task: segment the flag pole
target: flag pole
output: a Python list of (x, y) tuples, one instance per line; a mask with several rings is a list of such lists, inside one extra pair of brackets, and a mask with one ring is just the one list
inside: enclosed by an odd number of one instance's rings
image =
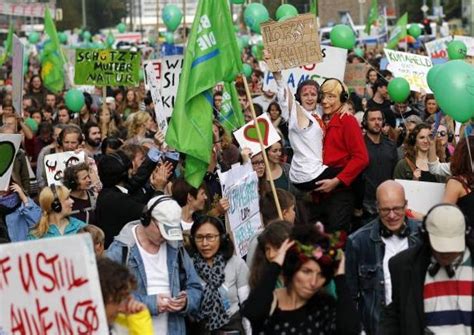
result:
[(281, 208), (276, 191), (275, 185), (271, 175), (268, 159), (263, 142), (263, 138), (259, 127), (258, 126), (256, 114), (253, 104), (246, 76), (242, 75), (246, 93), (255, 127), (257, 136), (261, 149), (264, 160), (265, 165), (265, 169), (267, 177), (270, 183), (271, 189), (274, 199), (279, 218), (281, 220), (283, 220), (283, 217)]

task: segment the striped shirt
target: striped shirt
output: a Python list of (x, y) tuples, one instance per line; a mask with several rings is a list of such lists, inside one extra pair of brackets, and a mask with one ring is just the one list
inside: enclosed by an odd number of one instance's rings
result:
[(461, 264), (456, 268), (454, 277), (449, 278), (445, 268), (441, 267), (439, 271), (432, 278), (427, 271), (425, 278), (424, 291), (424, 304), (425, 322), (426, 328), (434, 334), (445, 335), (443, 334), (470, 335), (473, 315), (473, 293), (474, 283), (472, 261), (470, 253), (466, 248)]

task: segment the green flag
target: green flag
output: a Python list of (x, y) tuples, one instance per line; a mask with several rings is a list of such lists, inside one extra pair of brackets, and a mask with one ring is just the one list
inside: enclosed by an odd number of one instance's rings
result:
[(387, 44), (386, 48), (389, 49), (395, 49), (400, 41), (401, 39), (406, 38), (407, 34), (408, 14), (406, 12), (397, 22), (395, 27), (392, 31), (390, 37), (390, 39)]
[(48, 8), (46, 6), (45, 11), (44, 28), (45, 32), (49, 37), (49, 41), (45, 43), (42, 57), (41, 68), (41, 76), (45, 87), (54, 93), (58, 93), (64, 89), (64, 71), (63, 66), (65, 62), (64, 56), (62, 52), (58, 36), (54, 22), (52, 19)]
[(210, 160), (213, 141), (212, 136), (212, 97), (210, 91), (218, 82), (229, 81), (242, 71), (242, 65), (227, 0), (200, 0), (198, 6), (188, 41), (175, 104), (170, 123), (166, 136), (166, 142), (179, 151), (186, 154), (185, 169), (185, 177), (188, 183), (195, 187), (199, 187), (202, 182)]
[(309, 0), (311, 1), (310, 4), (310, 13), (313, 13), (317, 18), (318, 16), (318, 0)]
[(371, 0), (371, 4), (368, 16), (366, 25), (365, 32), (368, 35), (370, 35), (371, 30), (371, 26), (378, 20), (378, 0)]
[(236, 88), (234, 84), (225, 82), (224, 85), (223, 96), (221, 108), (219, 116), (219, 121), (226, 130), (230, 133), (239, 128), (243, 126), (245, 123), (240, 103), (238, 99), (238, 94)]
[(12, 53), (13, 47), (13, 25), (14, 24), (10, 23), (6, 43), (5, 53), (0, 57), (0, 66), (4, 65), (3, 64)]

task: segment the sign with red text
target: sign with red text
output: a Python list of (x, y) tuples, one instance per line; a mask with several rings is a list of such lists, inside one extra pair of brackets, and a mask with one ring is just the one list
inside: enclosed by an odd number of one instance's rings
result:
[(46, 173), (47, 181), (48, 186), (52, 184), (58, 185), (62, 185), (62, 180), (64, 171), (67, 167), (75, 165), (81, 163), (85, 161), (85, 153), (82, 151), (78, 153), (71, 151), (66, 152), (58, 153), (46, 155), (44, 161), (44, 168)]
[(50, 334), (108, 334), (108, 328), (99, 280), (92, 240), (89, 234), (79, 234), (74, 236), (43, 239), (32, 241), (7, 244), (0, 245), (0, 334), (23, 335)]
[(26, 4), (16, 3), (9, 3), (3, 0), (0, 4), (0, 14), (7, 16), (11, 16), (34, 17), (38, 17), (43, 18), (44, 16), (45, 7), (47, 6), (52, 14), (55, 12), (55, 7), (54, 5), (39, 3), (30, 3)]
[[(323, 46), (321, 50), (323, 59), (321, 63), (305, 65), (282, 71), (282, 75), (285, 82), (293, 93), (296, 93), (296, 89), (299, 84), (305, 80), (312, 79), (316, 81), (320, 84), (325, 80), (329, 78), (336, 78), (343, 82), (346, 66), (347, 50), (340, 48), (328, 46)], [(277, 92), (277, 87), (276, 82), (271, 71), (264, 71), (263, 90), (268, 90), (273, 92)]]
[[(251, 121), (242, 127), (237, 130), (233, 133), (236, 139), (239, 144), (240, 148), (249, 148), (253, 155), (258, 154), (261, 150), (254, 121)], [(276, 129), (273, 125), (267, 113), (265, 113), (258, 117), (257, 118), (258, 126), (260, 130), (262, 136), (264, 147), (267, 148), (277, 142), (281, 139)]]
[(429, 57), (434, 58), (448, 58), (447, 45), (453, 40), (459, 40), (463, 41), (466, 45), (467, 49), (467, 56), (474, 56), (474, 37), (467, 36), (455, 35), (454, 37), (450, 36), (442, 38), (429, 42), (425, 43), (425, 47)]

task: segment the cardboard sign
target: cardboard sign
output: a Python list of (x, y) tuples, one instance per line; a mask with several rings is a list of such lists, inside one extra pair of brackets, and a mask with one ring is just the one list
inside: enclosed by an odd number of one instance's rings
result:
[(75, 165), (81, 163), (85, 161), (85, 155), (83, 151), (76, 153), (73, 151), (68, 151), (70, 152), (65, 152), (46, 155), (44, 161), (44, 168), (46, 173), (47, 181), (48, 186), (52, 184), (58, 185), (62, 185), (62, 180), (64, 171), (67, 167)]
[(160, 77), (161, 85), (161, 92), (164, 114), (166, 117), (170, 117), (174, 108), (179, 82), (180, 74), (182, 70), (184, 62), (184, 55), (175, 55), (173, 56), (166, 56), (162, 58), (161, 63), (161, 73)]
[[(448, 58), (447, 46), (453, 39), (453, 37), (449, 36), (443, 38), (437, 39), (433, 41), (426, 43), (425, 44), (426, 49), (429, 56), (434, 59), (441, 58)], [(469, 36), (464, 36), (456, 35), (453, 40), (459, 40), (463, 41), (466, 45), (467, 49), (467, 56), (474, 56), (474, 38)]]
[(89, 234), (79, 234), (74, 236), (43, 239), (33, 241), (5, 244), (0, 245), (0, 314), (0, 334), (23, 334), (27, 335), (40, 334), (108, 334), (108, 328), (99, 280), (92, 240)]
[[(152, 66), (154, 71), (155, 75), (156, 82), (159, 82), (161, 78), (161, 61), (160, 59), (157, 59), (153, 60), (148, 60), (143, 62), (143, 66), (145, 70), (148, 66)], [(144, 77), (145, 87), (148, 91), (150, 88), (150, 80), (146, 71), (144, 71)]]
[(24, 56), (24, 47), (22, 43), (19, 38), (15, 35), (13, 35), (13, 53), (16, 57), (13, 57), (12, 71), (13, 81), (12, 94), (13, 106), (17, 115), (22, 115), (22, 100), (23, 94), (24, 68), (24, 64), (23, 60)]
[(432, 61), (429, 57), (408, 53), (384, 49), (385, 54), (388, 60), (388, 64), (387, 68), (393, 73), (394, 77), (401, 77), (406, 79), (409, 82), (411, 91), (421, 92), (423, 90), (428, 93), (433, 93), (428, 86), (427, 79), (427, 74), (433, 65)]
[(163, 111), (162, 98), (160, 92), (159, 82), (157, 78), (158, 76), (156, 72), (156, 68), (153, 63), (145, 63), (144, 68), (145, 72), (154, 105), (155, 116), (156, 122), (163, 135), (166, 135), (166, 133), (168, 126), (167, 120), (165, 115)]
[(362, 89), (362, 95), (366, 84), (366, 74), (369, 68), (364, 64), (347, 64), (346, 67), (344, 79), (344, 83), (350, 88), (352, 88), (359, 93)]
[(76, 51), (74, 83), (78, 85), (113, 86), (137, 86), (139, 82), (140, 60), (140, 55), (136, 52), (105, 49), (77, 49)]
[[(347, 52), (348, 50), (329, 46), (324, 46), (322, 49), (323, 60), (321, 63), (302, 66), (282, 71), (283, 78), (292, 92), (295, 93), (298, 85), (301, 82), (308, 79), (312, 79), (316, 81), (320, 84), (327, 78), (336, 78), (342, 81), (344, 80), (344, 76), (346, 64)], [(271, 71), (267, 71), (264, 75), (263, 90), (269, 90), (277, 93), (277, 86)]]
[(10, 179), (12, 172), (13, 166), (17, 151), (18, 151), (22, 136), (19, 134), (0, 134), (0, 190), (3, 191), (7, 190), (9, 185)]
[(259, 232), (262, 226), (259, 211), (259, 207), (258, 178), (256, 172), (254, 172), (250, 163), (243, 165), (236, 164), (229, 170), (223, 173), (218, 171), (222, 189), (222, 195), (229, 200), (230, 207), (227, 213), (230, 224), (231, 231), (237, 254), (241, 257), (245, 256), (248, 251), (248, 245), (253, 236)]
[[(262, 151), (258, 140), (257, 133), (254, 121), (251, 121), (233, 133), (236, 139), (239, 144), (240, 148), (249, 148), (254, 155)], [(258, 125), (263, 139), (263, 143), (266, 149), (281, 139), (278, 133), (272, 123), (268, 115), (265, 113), (257, 118)]]
[(280, 22), (269, 22), (261, 24), (261, 28), (264, 47), (271, 53), (272, 57), (268, 62), (269, 69), (273, 72), (319, 62), (323, 59), (318, 36), (318, 27), (315, 15), (308, 13)]
[(405, 192), (405, 196), (408, 202), (408, 208), (421, 213), (426, 214), (434, 205), (442, 203), (443, 198), (445, 189), (445, 184), (443, 183), (428, 182), (396, 179), (395, 181), (401, 184), (404, 188)]

